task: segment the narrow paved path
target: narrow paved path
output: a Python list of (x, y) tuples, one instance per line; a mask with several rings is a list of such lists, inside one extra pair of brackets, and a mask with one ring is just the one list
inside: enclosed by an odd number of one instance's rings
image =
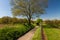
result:
[(30, 31), (21, 37), (17, 39), (19, 40), (32, 40), (32, 36), (33, 37), (35, 32), (37, 28), (36, 27)]

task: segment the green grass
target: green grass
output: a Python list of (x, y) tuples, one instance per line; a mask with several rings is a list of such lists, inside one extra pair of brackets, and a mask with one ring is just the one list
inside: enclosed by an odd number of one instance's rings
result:
[(32, 39), (33, 40), (41, 40), (41, 30), (42, 29), (38, 28), (35, 33)]
[(54, 28), (44, 28), (45, 32), (47, 36), (48, 40), (60, 40), (60, 29)]
[(14, 25), (9, 26), (11, 25), (8, 26), (8, 25), (5, 27), (1, 29), (0, 30), (0, 40), (17, 40), (17, 38), (21, 36), (33, 28), (32, 26), (19, 24), (16, 24)]

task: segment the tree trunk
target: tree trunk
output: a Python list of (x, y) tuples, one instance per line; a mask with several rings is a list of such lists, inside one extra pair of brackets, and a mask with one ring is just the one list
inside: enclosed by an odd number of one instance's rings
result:
[(29, 5), (29, 9), (28, 7), (29, 13), (28, 24), (31, 25), (31, 14), (30, 3)]
[(31, 25), (31, 18), (28, 18), (28, 24)]

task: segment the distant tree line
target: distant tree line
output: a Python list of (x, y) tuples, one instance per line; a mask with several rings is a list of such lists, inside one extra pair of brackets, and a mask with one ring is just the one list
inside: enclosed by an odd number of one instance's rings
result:
[(53, 20), (45, 20), (44, 22), (48, 27), (59, 28), (60, 28), (60, 20), (55, 20), (57, 19)]
[(22, 19), (21, 19), (14, 17), (10, 17), (7, 16), (0, 18), (0, 24), (11, 24), (22, 23), (28, 23), (27, 19), (26, 18)]
[[(25, 18), (24, 19), (21, 19), (21, 18), (16, 18), (16, 17), (9, 17), (9, 16), (4, 16), (4, 17), (0, 18), (0, 24), (17, 24), (17, 23), (24, 24), (28, 23), (28, 20)], [(55, 20), (45, 20), (43, 21), (43, 24), (46, 24), (46, 27), (54, 27), (54, 28), (60, 28), (60, 20), (55, 19)], [(38, 19), (36, 21), (31, 20), (31, 22), (32, 24), (39, 24), (42, 19)], [(44, 26), (45, 26), (45, 25)]]

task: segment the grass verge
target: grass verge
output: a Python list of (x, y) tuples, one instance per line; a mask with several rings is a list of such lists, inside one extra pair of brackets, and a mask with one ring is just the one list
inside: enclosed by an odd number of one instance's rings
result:
[(33, 40), (41, 40), (41, 30), (42, 29), (38, 28), (35, 33), (32, 39)]

